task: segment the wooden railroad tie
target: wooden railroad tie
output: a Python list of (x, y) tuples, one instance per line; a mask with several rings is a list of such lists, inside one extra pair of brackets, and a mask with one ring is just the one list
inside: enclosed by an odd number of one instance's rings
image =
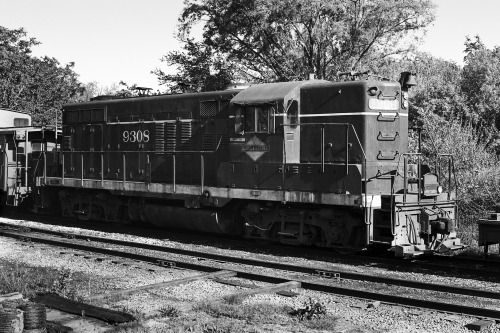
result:
[[(260, 287), (256, 285), (236, 281), (226, 280), (218, 278), (214, 278), (213, 281), (223, 284), (241, 287), (252, 289), (259, 289)], [(295, 292), (288, 291), (282, 290), (284, 291), (277, 291), (276, 294), (277, 294), (288, 297), (293, 297), (299, 295), (299, 294)]]
[(296, 289), (301, 287), (301, 283), (297, 281), (288, 281), (290, 282), (281, 283), (274, 285), (266, 287), (258, 287), (247, 290), (227, 296), (225, 297), (241, 297), (253, 295), (258, 294), (271, 293), (275, 293), (284, 291), (292, 289)]
[(148, 285), (138, 287), (129, 289), (118, 290), (107, 293), (94, 295), (86, 298), (89, 300), (93, 300), (116, 296), (124, 296), (129, 295), (134, 293), (148, 290), (161, 288), (175, 286), (187, 283), (194, 281), (213, 278), (220, 277), (227, 277), (236, 276), (237, 272), (232, 271), (221, 270), (216, 272), (200, 275), (179, 279), (164, 282)]
[(469, 329), (470, 330), (476, 331), (480, 331), (487, 328), (492, 325), (496, 323), (494, 322), (496, 321), (492, 320), (483, 319), (466, 325), (465, 327)]

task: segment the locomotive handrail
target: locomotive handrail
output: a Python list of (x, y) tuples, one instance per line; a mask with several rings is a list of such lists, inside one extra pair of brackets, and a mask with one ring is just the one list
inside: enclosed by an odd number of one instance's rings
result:
[[(451, 181), (451, 176), (453, 173), (454, 188), (456, 192), (457, 190), (457, 183), (455, 170), (454, 163), (454, 158), (452, 154), (446, 153), (440, 153), (442, 154), (437, 154), (436, 161), (436, 167), (439, 172), (438, 175), (439, 179), (441, 179), (441, 171), (440, 164), (439, 162), (441, 157), (447, 157), (448, 159), (448, 200), (451, 200)], [(458, 229), (460, 221), (459, 218), (459, 214), (455, 214), (456, 218), (456, 226)]]
[[(363, 201), (364, 201), (364, 207), (368, 207), (368, 202), (366, 190), (366, 180), (367, 182), (366, 171), (367, 157), (360, 140), (355, 128), (351, 123), (301, 123), (299, 124), (282, 124), (282, 126), (313, 126), (322, 126), (321, 137), (322, 141), (321, 158), (321, 168), (324, 173), (324, 126), (328, 125), (337, 126), (346, 126), (346, 157), (345, 161), (346, 167), (346, 174), (348, 174), (349, 160), (348, 149), (349, 151), (349, 143), (348, 141), (349, 137), (348, 132), (351, 127), (356, 139), (359, 148), (363, 154), (362, 171), (362, 185), (361, 192), (363, 192), (363, 182), (365, 182)], [(368, 217), (368, 210), (364, 208), (365, 220), (365, 225), (372, 225)], [(369, 240), (369, 228), (367, 228), (367, 236)], [(284, 190), (285, 192), (285, 185)], [(284, 152), (285, 155), (285, 149)], [(284, 162), (283, 167), (284, 168)]]
[(455, 170), (454, 165), (454, 158), (452, 154), (444, 153), (439, 153), (441, 154), (437, 154), (436, 159), (436, 167), (435, 167), (438, 172), (439, 179), (441, 179), (441, 174), (440, 161), (441, 157), (447, 157), (448, 161), (448, 200), (452, 199), (451, 198), (452, 179), (451, 175), (453, 174), (453, 179), (455, 191), (457, 188), (457, 183)]
[[(98, 153), (149, 153), (153, 154), (154, 153), (158, 153), (158, 151), (154, 150), (135, 150), (131, 151), (119, 150), (95, 150), (91, 151), (87, 150), (81, 151), (71, 150), (73, 151), (69, 151), (65, 150), (67, 151), (61, 151), (60, 153), (70, 154), (73, 153), (83, 153), (87, 154)], [(167, 154), (184, 153), (204, 153), (202, 154), (211, 153), (215, 153), (218, 151), (194, 151), (180, 150), (177, 150), (173, 151), (164, 151), (162, 152)]]
[[(61, 151), (62, 159), (62, 173), (61, 177), (64, 183), (65, 175), (65, 154), (73, 154), (80, 155), (80, 178), (81, 186), (84, 187), (84, 154), (100, 154), (100, 162), (101, 166), (100, 179), (102, 185), (104, 182), (104, 158), (103, 154), (106, 153), (122, 154), (122, 182), (124, 185), (127, 181), (126, 160), (126, 153), (133, 153), (135, 154), (140, 153), (146, 154), (146, 160), (149, 165), (149, 155), (157, 153), (157, 151), (127, 151), (109, 150), (99, 151), (95, 150), (91, 151), (78, 151), (72, 150), (70, 151)], [(200, 154), (200, 189), (201, 189), (200, 193), (203, 193), (205, 186), (205, 163), (204, 154), (213, 154), (217, 152), (217, 150), (211, 151), (185, 151), (176, 150), (172, 151), (164, 151), (165, 154), (172, 155), (172, 159), (173, 167), (172, 171), (173, 191), (175, 194), (176, 190), (176, 153), (193, 153)], [(147, 177), (144, 182), (148, 183)], [(147, 185), (149, 189), (149, 183)]]
[[(421, 192), (422, 186), (421, 182), (422, 174), (422, 153), (411, 153), (408, 152), (400, 154), (398, 161), (397, 168), (397, 173), (400, 166), (401, 160), (403, 157), (403, 203), (406, 203), (408, 182), (408, 163), (407, 156), (418, 156), (417, 181), (417, 204), (420, 204), (421, 200)], [(454, 182), (454, 188), (457, 189), (456, 175), (455, 173), (453, 156), (450, 154), (437, 154), (435, 166), (438, 172), (439, 179), (441, 179), (441, 172), (439, 166), (439, 161), (441, 157), (447, 157), (449, 161), (448, 164), (448, 186), (447, 190), (448, 200), (451, 200), (452, 184), (451, 179), (453, 174)], [(391, 208), (394, 203), (394, 190), (395, 182), (393, 182), (391, 189)], [(395, 236), (395, 229), (394, 222), (392, 214), (391, 215), (391, 231)]]
[[(364, 159), (364, 165), (363, 170), (366, 171), (366, 160), (367, 158), (354, 126), (349, 123), (302, 123), (298, 124), (282, 124), (282, 126), (301, 126), (308, 125), (321, 126), (321, 146), (322, 144), (321, 153), (321, 169), (324, 174), (324, 166), (325, 162), (324, 151), (324, 128), (326, 125), (339, 126), (346, 126), (346, 154), (345, 158), (346, 170), (346, 174), (348, 174), (349, 160), (349, 154), (348, 152), (349, 148), (348, 144), (349, 134), (349, 128), (352, 128), (356, 138), (359, 147), (363, 155)], [(362, 179), (366, 179), (366, 175), (364, 175)]]
[[(407, 156), (418, 156), (418, 174), (417, 176), (419, 180), (417, 184), (418, 188), (417, 195), (417, 203), (420, 203), (420, 190), (421, 184), (420, 186), (421, 168), (421, 153), (410, 153), (406, 152), (399, 155), (398, 163), (396, 169), (396, 175), (398, 172), (401, 161), (401, 158), (403, 158), (403, 203), (407, 202), (406, 201), (407, 191), (407, 184), (408, 180), (407, 177), (408, 173), (407, 166)], [(396, 235), (395, 228), (394, 217), (392, 213), (390, 215), (391, 229), (391, 233), (394, 237)], [(391, 188), (391, 210), (394, 204), (394, 191), (395, 181), (393, 181)]]
[(355, 127), (350, 123), (302, 123), (298, 124), (283, 124), (280, 126), (302, 126), (309, 125), (322, 126), (326, 125), (341, 126), (346, 126), (351, 127), (356, 137), (357, 141), (357, 142), (362, 153), (364, 158), (366, 159), (367, 158), (363, 148), (356, 131)]

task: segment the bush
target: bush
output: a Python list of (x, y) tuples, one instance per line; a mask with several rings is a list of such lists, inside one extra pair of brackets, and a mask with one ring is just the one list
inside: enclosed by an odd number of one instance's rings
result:
[(317, 301), (313, 301), (311, 297), (306, 303), (304, 303), (303, 307), (295, 309), (290, 312), (290, 315), (295, 316), (300, 320), (309, 320), (323, 318), (326, 314), (326, 307), (321, 303)]
[[(462, 124), (458, 119), (445, 119), (429, 112), (420, 112), (419, 116), (423, 127), (423, 133), (422, 152), (425, 157), (433, 160), (438, 153), (452, 154), (454, 158), (455, 173), (457, 185), (457, 193), (460, 224), (458, 234), (466, 245), (477, 245), (477, 230), (476, 223), (477, 219), (485, 217), (500, 201), (500, 162), (495, 152), (489, 148), (487, 138), (483, 138), (470, 126)], [(413, 151), (417, 150), (413, 146)]]

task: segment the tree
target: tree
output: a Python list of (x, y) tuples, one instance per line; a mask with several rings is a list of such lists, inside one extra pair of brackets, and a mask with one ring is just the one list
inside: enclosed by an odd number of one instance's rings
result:
[(495, 140), (497, 147), (500, 143), (500, 117), (498, 113), (500, 109), (500, 47), (496, 47), (488, 50), (477, 35), (473, 41), (468, 36), (465, 43), (465, 49), (466, 55), (464, 59), (465, 63), (462, 74), (462, 79), (460, 83), (460, 88), (466, 99), (469, 109), (472, 110), (468, 116), (472, 125), (476, 127), (484, 135), (489, 135), (494, 142)]
[(119, 84), (113, 83), (109, 86), (105, 86), (101, 85), (96, 81), (92, 81), (84, 84), (84, 89), (83, 93), (79, 96), (78, 101), (88, 101), (92, 98), (97, 96), (106, 95), (115, 95), (119, 90)]
[(430, 0), (318, 0), (314, 1), (292, 0), (186, 0), (186, 6), (181, 14), (178, 38), (185, 43), (189, 43), (192, 26), (203, 24), (202, 42), (216, 54), (223, 55), (256, 81), (287, 81), (306, 77), (309, 73), (313, 73), (319, 78), (332, 79), (339, 70), (350, 70), (391, 55), (403, 54), (412, 48), (408, 36), (426, 27), (434, 18), (433, 10), (434, 6)]
[(63, 104), (73, 100), (84, 91), (78, 79), (78, 75), (73, 71), (74, 63), (61, 66), (55, 58), (46, 57), (39, 58), (31, 56), (31, 48), (39, 44), (34, 38), (27, 38), (25, 29), (10, 30), (0, 26), (0, 107), (27, 112), (32, 115), (33, 124), (37, 125), (48, 124), (55, 124), (56, 117)]
[(235, 76), (236, 66), (224, 58), (221, 54), (214, 52), (213, 48), (202, 43), (196, 42), (192, 39), (188, 39), (183, 46), (184, 51), (174, 51), (169, 53), (160, 60), (166, 62), (170, 66), (176, 66), (178, 71), (174, 74), (170, 74), (166, 73), (159, 68), (152, 72), (157, 75), (160, 82), (169, 86), (170, 90), (174, 92), (201, 91), (211, 91), (224, 89), (228, 85), (229, 85)]

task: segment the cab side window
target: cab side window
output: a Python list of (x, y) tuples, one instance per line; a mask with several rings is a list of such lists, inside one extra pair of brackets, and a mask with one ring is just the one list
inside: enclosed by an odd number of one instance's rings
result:
[(244, 131), (247, 132), (255, 132), (256, 130), (256, 121), (255, 108), (253, 107), (246, 107), (245, 112), (245, 122)]
[(268, 133), (269, 131), (269, 107), (256, 107), (255, 109), (256, 121), (256, 125), (257, 127), (256, 132), (263, 132)]
[(240, 105), (235, 110), (235, 134), (252, 133), (269, 133), (273, 132), (272, 128), (274, 128), (270, 122), (272, 114), (273, 107), (270, 105), (245, 105), (247, 106)]

